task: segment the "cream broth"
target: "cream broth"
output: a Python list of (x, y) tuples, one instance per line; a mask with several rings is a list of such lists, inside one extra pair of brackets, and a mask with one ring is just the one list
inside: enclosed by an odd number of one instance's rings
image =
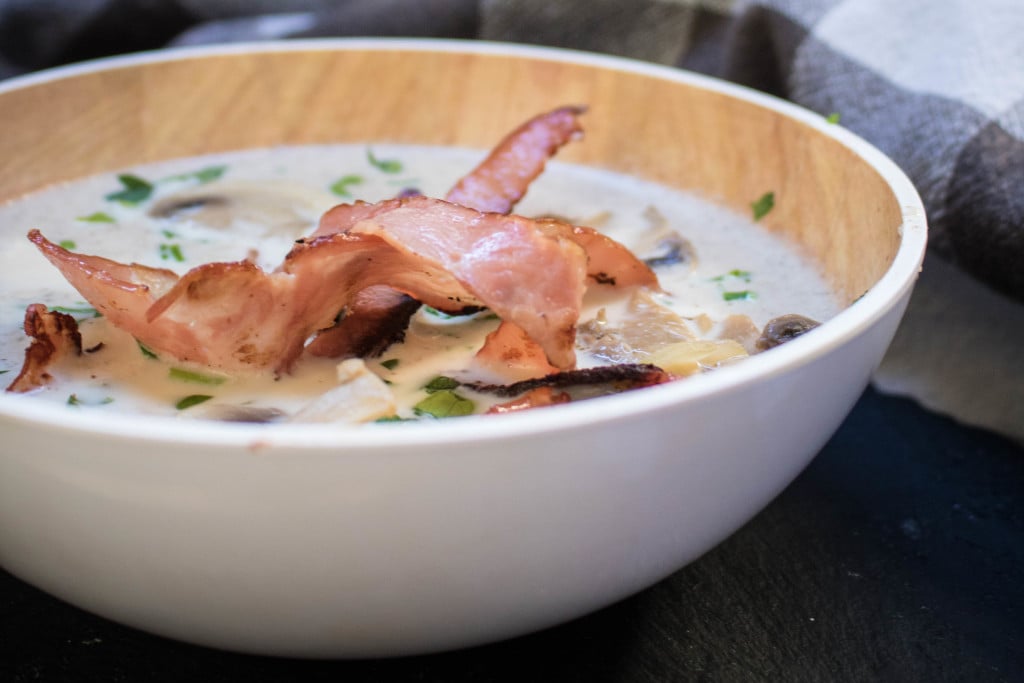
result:
[[(340, 202), (388, 199), (408, 187), (439, 198), (483, 157), (480, 151), (392, 145), (338, 145), (277, 148), (171, 161), (131, 169), (125, 173), (152, 183), (151, 195), (136, 204), (107, 198), (133, 186), (121, 183), (116, 174), (105, 174), (47, 189), (0, 207), (0, 221), (7, 243), (0, 257), (0, 368), (8, 383), (19, 372), (28, 340), (21, 329), (26, 305), (37, 302), (72, 313), (78, 320), (86, 353), (53, 369), (54, 382), (28, 395), (33, 399), (73, 404), (74, 409), (99, 409), (194, 417), (215, 416), (217, 406), (242, 406), (290, 415), (338, 384), (334, 360), (303, 356), (291, 374), (275, 379), (270, 373), (227, 377), (151, 355), (130, 336), (106, 323), (22, 235), (34, 227), (72, 251), (184, 272), (204, 262), (254, 259), (263, 269), (274, 270), (296, 239), (311, 232), (323, 211)], [(795, 247), (760, 229), (749, 219), (694, 196), (610, 172), (551, 162), (515, 211), (526, 216), (553, 214), (599, 229), (644, 256), (642, 245), (659, 223), (669, 226), (693, 244), (697, 262), (655, 268), (664, 291), (654, 298), (685, 318), (715, 325), (734, 313), (748, 316), (759, 329), (774, 316), (795, 312), (822, 322), (838, 312), (838, 301), (823, 279)], [(458, 377), (498, 321), (487, 313), (451, 318), (423, 308), (414, 317), (405, 340), (365, 364), (393, 390), (401, 417), (413, 417), (425, 384), (439, 375)], [(621, 312), (629, 293), (592, 286), (585, 301), (580, 324), (602, 315), (613, 321)], [(189, 396), (213, 397), (194, 407), (180, 408), (180, 400)], [(580, 368), (605, 362), (578, 349)], [(477, 413), (497, 399), (474, 394)]]

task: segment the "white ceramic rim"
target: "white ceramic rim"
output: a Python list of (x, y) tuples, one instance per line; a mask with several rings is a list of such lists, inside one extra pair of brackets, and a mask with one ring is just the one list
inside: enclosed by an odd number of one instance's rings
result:
[(49, 403), (0, 393), (0, 415), (36, 424), (52, 433), (59, 431), (89, 432), (115, 438), (214, 446), (276, 447), (293, 449), (372, 450), (467, 442), (487, 443), (525, 435), (549, 433), (632, 416), (700, 400), (710, 394), (742, 389), (746, 385), (793, 370), (825, 355), (868, 329), (902, 300), (915, 281), (925, 255), (927, 229), (924, 209), (918, 193), (903, 171), (878, 149), (855, 134), (802, 107), (749, 88), (680, 69), (624, 58), (556, 48), (471, 40), (382, 38), (334, 38), (305, 40), (258, 42), (168, 49), (100, 59), (34, 73), (0, 82), (0, 94), (81, 74), (199, 57), (259, 52), (321, 51), (416, 51), (503, 55), (586, 65), (678, 82), (745, 100), (790, 117), (843, 144), (875, 169), (891, 186), (902, 211), (901, 239), (895, 258), (883, 277), (858, 300), (810, 334), (737, 364), (680, 381), (606, 397), (539, 410), (502, 415), (378, 425), (254, 425), (187, 420), (188, 430), (182, 430), (182, 419), (157, 416), (115, 414), (88, 410), (62, 410)]

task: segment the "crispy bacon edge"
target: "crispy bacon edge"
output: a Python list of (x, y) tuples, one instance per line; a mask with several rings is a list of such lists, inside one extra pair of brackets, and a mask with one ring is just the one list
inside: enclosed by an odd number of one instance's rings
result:
[(24, 364), (19, 374), (5, 391), (15, 393), (25, 393), (45, 386), (53, 379), (47, 369), (67, 355), (80, 355), (82, 351), (82, 342), (77, 323), (72, 316), (61, 312), (48, 310), (44, 304), (31, 304), (26, 309), (24, 324), (24, 332), (34, 339), (26, 349)]

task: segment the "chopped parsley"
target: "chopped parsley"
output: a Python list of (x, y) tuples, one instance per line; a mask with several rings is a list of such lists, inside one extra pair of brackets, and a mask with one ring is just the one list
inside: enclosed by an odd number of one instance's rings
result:
[(712, 281), (721, 282), (729, 278), (734, 278), (743, 280), (745, 282), (751, 282), (752, 273), (749, 271), (738, 269), (733, 269), (722, 275), (711, 278)]
[(838, 124), (840, 121), (840, 114), (837, 112), (832, 112), (826, 116), (826, 121), (831, 124)]
[(445, 390), (452, 390), (458, 388), (461, 384), (456, 380), (446, 376), (438, 376), (431, 380), (424, 388), (428, 393), (432, 393)]
[(767, 192), (756, 201), (751, 203), (751, 206), (754, 220), (758, 221), (766, 215), (773, 209), (775, 202), (774, 192)]
[(67, 400), (67, 405), (73, 406), (86, 405), (104, 405), (112, 403), (115, 400), (111, 397), (105, 397), (98, 401), (86, 401), (78, 397), (77, 394), (71, 393)]
[(101, 317), (101, 314), (94, 308), (85, 306), (75, 307), (54, 306), (49, 308), (50, 310), (71, 315), (77, 319), (91, 318)]
[(457, 316), (455, 316), (445, 313), (427, 305), (423, 305), (422, 309), (425, 313), (438, 318), (445, 320), (449, 320)]
[(213, 398), (211, 395), (194, 394), (185, 397), (176, 402), (175, 406), (177, 410), (184, 410), (207, 401)]
[(729, 291), (723, 292), (722, 296), (725, 301), (750, 300), (757, 298), (755, 292), (748, 290), (743, 290), (741, 291)]
[(173, 367), (169, 369), (168, 375), (171, 379), (175, 379), (181, 381), (209, 385), (219, 385), (227, 381), (227, 377), (206, 374), (177, 367)]
[(165, 238), (170, 239), (174, 239), (178, 237), (178, 234), (173, 231), (166, 229), (161, 229), (161, 233)]
[(158, 358), (157, 354), (150, 349), (140, 341), (136, 340), (139, 349), (144, 357), (152, 359), (156, 359)]
[(475, 406), (473, 402), (448, 389), (434, 391), (412, 408), (417, 415), (429, 415), (437, 418), (454, 417), (469, 415), (473, 413)]
[(108, 223), (114, 223), (116, 219), (104, 212), (97, 211), (89, 215), (78, 217), (77, 220), (85, 222), (92, 222), (97, 223), (101, 222)]
[(76, 242), (72, 240), (62, 240), (58, 243), (61, 248), (68, 250), (76, 249), (77, 245)]
[(329, 190), (337, 196), (348, 198), (352, 197), (350, 190), (350, 186), (357, 185), (364, 182), (364, 178), (360, 175), (351, 174), (342, 177), (330, 185)]
[(400, 361), (398, 358), (392, 358), (380, 362), (380, 365), (389, 370), (393, 370), (399, 365)]
[(179, 174), (165, 178), (161, 182), (195, 180), (203, 184), (219, 179), (227, 170), (227, 166), (223, 165), (218, 165), (205, 168), (195, 172)]
[(185, 259), (179, 244), (169, 244), (163, 243), (159, 245), (159, 251), (161, 259), (166, 260), (172, 259), (178, 262), (183, 262)]
[(136, 205), (143, 202), (149, 198), (153, 191), (153, 187), (152, 183), (131, 174), (122, 174), (117, 176), (123, 187), (120, 191), (114, 192), (104, 196), (107, 200), (114, 201), (131, 206)]
[(372, 149), (367, 148), (367, 161), (372, 165), (382, 172), (392, 174), (399, 173), (403, 170), (403, 166), (400, 161), (393, 159), (379, 159), (374, 156)]

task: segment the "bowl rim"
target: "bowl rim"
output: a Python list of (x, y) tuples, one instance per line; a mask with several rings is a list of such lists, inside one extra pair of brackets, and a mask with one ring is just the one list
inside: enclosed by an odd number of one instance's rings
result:
[(46, 427), (50, 434), (58, 432), (90, 433), (98, 437), (148, 442), (270, 449), (388, 450), (402, 447), (502, 441), (511, 437), (536, 436), (611, 421), (625, 421), (642, 414), (698, 401), (711, 395), (735, 391), (804, 366), (860, 335), (900, 304), (913, 285), (924, 261), (927, 238), (927, 222), (922, 200), (908, 177), (890, 158), (858, 135), (799, 105), (747, 87), (683, 69), (623, 57), (559, 48), (476, 40), (421, 38), (320, 38), (170, 48), (97, 59), (0, 80), (0, 94), (88, 73), (204, 57), (255, 53), (333, 51), (431, 52), (494, 55), (555, 61), (643, 75), (692, 86), (750, 102), (789, 117), (842, 144), (881, 175), (898, 201), (903, 221), (896, 256), (881, 278), (863, 295), (810, 334), (732, 366), (671, 383), (541, 410), (495, 416), (472, 416), (456, 420), (428, 420), (397, 424), (375, 425), (238, 424), (188, 419), (189, 430), (181, 430), (182, 418), (79, 410), (61, 410), (48, 402), (27, 400), (0, 391), (0, 418)]

